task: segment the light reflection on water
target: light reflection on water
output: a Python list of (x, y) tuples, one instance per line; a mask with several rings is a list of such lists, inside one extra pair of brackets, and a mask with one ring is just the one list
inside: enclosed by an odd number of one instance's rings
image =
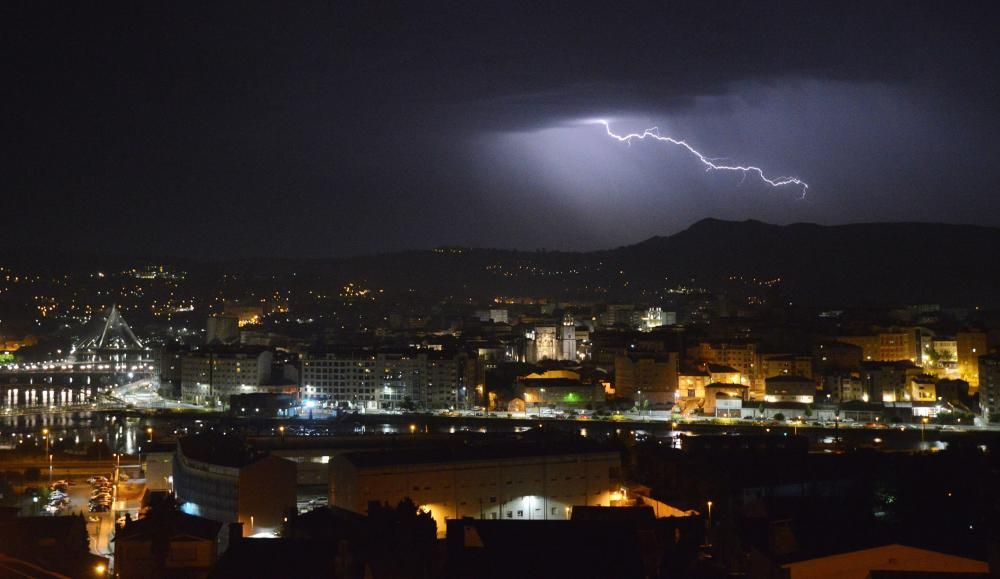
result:
[[(26, 444), (37, 444), (43, 429), (47, 428), (53, 441), (61, 440), (61, 448), (68, 450), (82, 450), (100, 440), (106, 441), (112, 452), (137, 453), (147, 440), (146, 428), (152, 426), (158, 434), (157, 439), (196, 432), (203, 428), (218, 428), (219, 418), (202, 415), (126, 417), (122, 414), (79, 411), (75, 412), (46, 412), (22, 415), (0, 414), (0, 448), (9, 448), (23, 438)], [(942, 433), (926, 431), (926, 442), (921, 442), (916, 431), (886, 430), (875, 432), (860, 429), (842, 430), (838, 432), (824, 431), (811, 432), (800, 430), (799, 434), (809, 436), (814, 448), (833, 448), (839, 439), (844, 448), (863, 446), (889, 451), (941, 451), (948, 448), (948, 442), (940, 439)], [(302, 436), (410, 434), (412, 423), (331, 421), (299, 419), (288, 421), (289, 435)], [(622, 429), (620, 424), (589, 421), (587, 425), (589, 438), (600, 440), (608, 437), (644, 435), (662, 439), (662, 445), (679, 448), (682, 437), (728, 433), (705, 430), (697, 433), (686, 430), (668, 428), (645, 431)], [(490, 421), (487, 429), (482, 422), (471, 423), (459, 421), (422, 422), (419, 418), (415, 432), (425, 433), (515, 433), (528, 431), (535, 427), (499, 419)], [(737, 431), (733, 430), (729, 435), (765, 435), (766, 431), (749, 429)], [(250, 435), (268, 435), (269, 429), (250, 429)], [(552, 426), (580, 427), (575, 423), (552, 422)], [(226, 420), (227, 424), (243, 428), (248, 423)]]

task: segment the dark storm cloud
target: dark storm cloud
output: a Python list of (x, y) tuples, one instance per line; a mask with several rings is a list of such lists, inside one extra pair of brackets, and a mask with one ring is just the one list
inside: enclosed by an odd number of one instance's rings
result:
[[(131, 3), (5, 3), (2, 12), (5, 83), (3, 192), (13, 238), (49, 246), (216, 256), (268, 254), (333, 255), (447, 243), (581, 248), (635, 241), (639, 236), (670, 233), (705, 215), (832, 222), (909, 219), (995, 223), (995, 116), (997, 46), (986, 4), (754, 2), (548, 4), (501, 2), (332, 2)], [(647, 122), (675, 129), (711, 151), (793, 173), (818, 185), (808, 202), (699, 174), (674, 155), (645, 148), (622, 152), (578, 124), (578, 119), (611, 115), (634, 129)]]

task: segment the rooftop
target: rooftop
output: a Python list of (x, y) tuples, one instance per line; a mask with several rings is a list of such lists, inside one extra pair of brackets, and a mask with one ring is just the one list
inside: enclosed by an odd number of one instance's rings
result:
[(151, 539), (153, 535), (164, 528), (169, 530), (170, 536), (186, 535), (213, 541), (217, 539), (223, 523), (173, 510), (168, 510), (154, 516), (149, 516), (135, 520), (127, 521), (125, 526), (119, 528), (115, 536), (115, 541), (130, 540), (140, 540)]
[(493, 460), (567, 455), (608, 453), (616, 450), (585, 440), (539, 440), (534, 436), (522, 440), (498, 443), (469, 443), (429, 448), (400, 449), (383, 452), (352, 452), (341, 455), (357, 467), (383, 467), (403, 465), (485, 461)]
[(244, 440), (237, 436), (231, 436), (214, 433), (205, 433), (197, 435), (183, 437), (178, 440), (178, 451), (187, 458), (216, 465), (238, 468), (248, 465), (262, 458), (264, 454), (247, 444)]

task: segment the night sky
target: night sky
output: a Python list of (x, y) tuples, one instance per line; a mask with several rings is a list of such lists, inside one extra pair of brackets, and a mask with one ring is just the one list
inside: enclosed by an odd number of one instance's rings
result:
[[(337, 256), (444, 245), (585, 250), (611, 247), (678, 232), (702, 217), (830, 224), (878, 221), (927, 221), (1000, 226), (997, 153), (1000, 48), (994, 18), (985, 2), (603, 2), (588, 8), (584, 2), (309, 2), (24, 2), (0, 4), (3, 237), (8, 247), (220, 258), (252, 256)], [(811, 185), (804, 200), (796, 187), (771, 188), (752, 178), (705, 170), (689, 153), (658, 143), (619, 144), (588, 120), (605, 119), (623, 133), (657, 125), (663, 134), (685, 139), (709, 156), (760, 166), (771, 175), (800, 177)]]

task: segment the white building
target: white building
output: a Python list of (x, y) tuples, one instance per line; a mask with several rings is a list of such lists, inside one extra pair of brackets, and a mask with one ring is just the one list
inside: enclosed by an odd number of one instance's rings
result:
[(302, 356), (301, 396), (303, 400), (324, 403), (337, 407), (371, 409), (388, 409), (399, 408), (409, 403), (429, 408), (443, 408), (464, 405), (467, 398), (470, 366), (469, 357), (463, 353), (456, 354), (412, 350), (378, 352), (370, 350), (336, 350), (338, 351), (308, 353)]
[(272, 372), (273, 351), (257, 348), (205, 348), (184, 353), (181, 357), (181, 390), (182, 400), (189, 403), (214, 407), (228, 405), (230, 395), (270, 392), (267, 384), (270, 380)]
[(668, 312), (664, 311), (659, 307), (650, 307), (642, 315), (639, 330), (647, 332), (659, 327), (671, 325), (676, 325), (676, 312)]

